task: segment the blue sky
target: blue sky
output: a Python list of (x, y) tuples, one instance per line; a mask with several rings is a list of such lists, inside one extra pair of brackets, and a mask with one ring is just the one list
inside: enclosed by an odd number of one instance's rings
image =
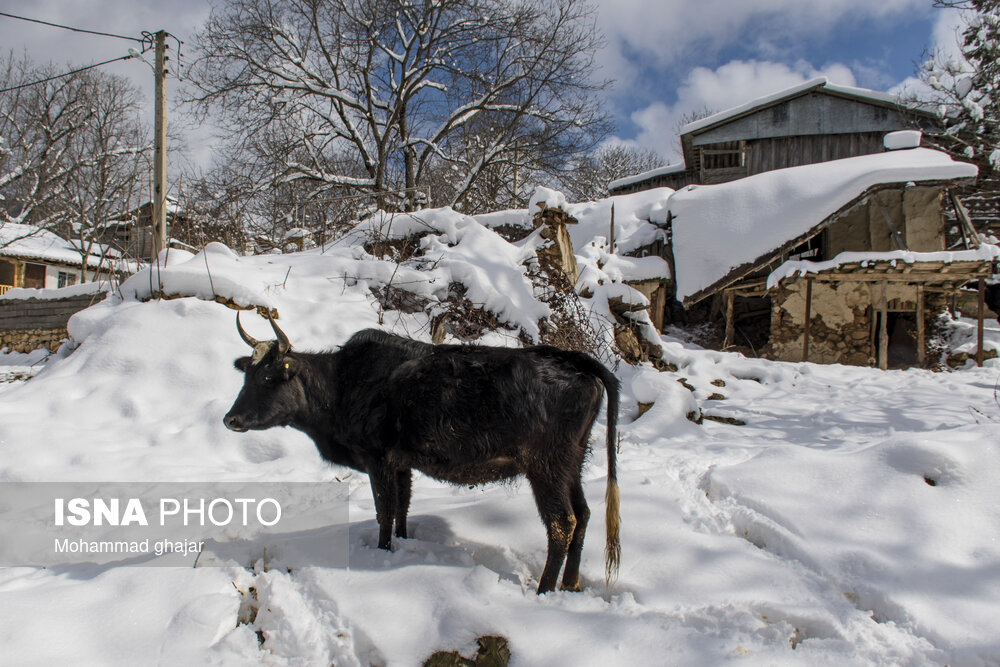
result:
[(610, 41), (601, 58), (605, 72), (618, 80), (609, 97), (618, 122), (617, 139), (656, 150), (671, 161), (679, 160), (675, 131), (683, 114), (700, 109), (722, 110), (823, 74), (836, 83), (896, 92), (903, 86), (913, 89), (916, 66), (925, 51), (943, 47), (952, 52), (958, 12), (933, 9), (931, 0), (764, 0), (755, 2), (732, 0), (664, 0), (656, 4), (645, 0), (602, 1), (599, 19)]
[[(924, 49), (952, 47), (956, 12), (934, 9), (930, 0), (596, 0), (596, 19), (607, 40), (607, 47), (597, 55), (603, 76), (616, 81), (605, 94), (619, 126), (613, 139), (657, 150), (669, 161), (677, 160), (676, 126), (683, 113), (698, 109), (721, 110), (823, 74), (838, 83), (894, 92), (912, 75)], [(114, 33), (129, 34), (163, 29), (186, 40), (208, 15), (209, 3), (201, 0), (3, 0), (1, 11)], [(84, 64), (123, 55), (129, 44), (123, 41), (79, 35), (0, 17), (0, 43), (17, 52), (24, 50), (36, 61)], [(114, 65), (114, 71), (133, 77), (151, 99), (152, 77), (144, 64), (134, 61)]]

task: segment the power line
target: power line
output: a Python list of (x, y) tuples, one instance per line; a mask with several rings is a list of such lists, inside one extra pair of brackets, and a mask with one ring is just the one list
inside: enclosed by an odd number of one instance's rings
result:
[(81, 33), (83, 33), (134, 41), (142, 43), (144, 39), (136, 37), (121, 35), (79, 28), (21, 16), (11, 14), (4, 12), (0, 12), (0, 16), (31, 22)]
[(74, 70), (35, 81), (21, 84), (3, 89), (0, 89), (0, 93), (4, 93), (44, 83), (88, 70), (103, 66), (118, 61), (132, 59), (132, 55), (127, 55), (90, 65)]

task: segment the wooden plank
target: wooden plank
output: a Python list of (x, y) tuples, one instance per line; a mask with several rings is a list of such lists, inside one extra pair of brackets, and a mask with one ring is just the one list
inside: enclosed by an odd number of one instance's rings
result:
[(916, 285), (916, 317), (917, 339), (917, 345), (918, 365), (922, 367), (926, 361), (926, 350), (924, 312), (924, 289), (922, 285)]
[(804, 332), (803, 349), (802, 362), (808, 361), (809, 355), (810, 328), (811, 312), (811, 307), (813, 280), (807, 277), (806, 290), (805, 309)]
[(977, 343), (976, 362), (978, 367), (982, 367), (984, 360), (984, 322), (985, 300), (985, 280), (981, 277), (978, 281), (977, 335)]
[(886, 371), (888, 367), (888, 340), (887, 317), (888, 312), (887, 301), (887, 281), (882, 281), (881, 286), (880, 311), (879, 343), (878, 358), (879, 368)]

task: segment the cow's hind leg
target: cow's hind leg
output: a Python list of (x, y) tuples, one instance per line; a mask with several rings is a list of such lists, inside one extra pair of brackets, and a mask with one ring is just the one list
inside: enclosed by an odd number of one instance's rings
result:
[(572, 537), (570, 542), (561, 586), (562, 590), (579, 591), (579, 571), (585, 534), (590, 515), (590, 511), (585, 498), (581, 481), (576, 479), (570, 489), (570, 500), (576, 522)]
[(401, 538), (407, 538), (407, 515), (411, 497), (412, 477), (412, 472), (409, 468), (396, 472), (395, 527), (395, 536)]
[(546, 563), (539, 582), (537, 593), (541, 594), (554, 590), (558, 579), (559, 572), (565, 559), (575, 531), (576, 521), (570, 501), (568, 489), (553, 485), (549, 482), (538, 482), (530, 480), (539, 512), (547, 532), (548, 542)]
[(396, 471), (392, 470), (382, 462), (378, 462), (368, 467), (369, 479), (373, 494), (379, 531), (378, 548), (387, 550), (391, 549), (391, 537), (393, 520), (396, 513), (396, 496), (397, 488)]

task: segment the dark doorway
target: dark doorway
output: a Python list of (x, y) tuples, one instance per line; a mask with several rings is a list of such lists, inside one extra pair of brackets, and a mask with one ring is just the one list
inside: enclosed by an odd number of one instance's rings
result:
[[(888, 367), (896, 369), (912, 367), (918, 365), (918, 356), (916, 336), (916, 318), (915, 313), (907, 312), (888, 312), (887, 316), (888, 334)], [(873, 320), (874, 327), (872, 339), (873, 343), (873, 358), (878, 359), (880, 330), (881, 324), (881, 313), (876, 311)]]
[(23, 287), (40, 289), (44, 288), (45, 284), (46, 266), (41, 264), (25, 263)]

